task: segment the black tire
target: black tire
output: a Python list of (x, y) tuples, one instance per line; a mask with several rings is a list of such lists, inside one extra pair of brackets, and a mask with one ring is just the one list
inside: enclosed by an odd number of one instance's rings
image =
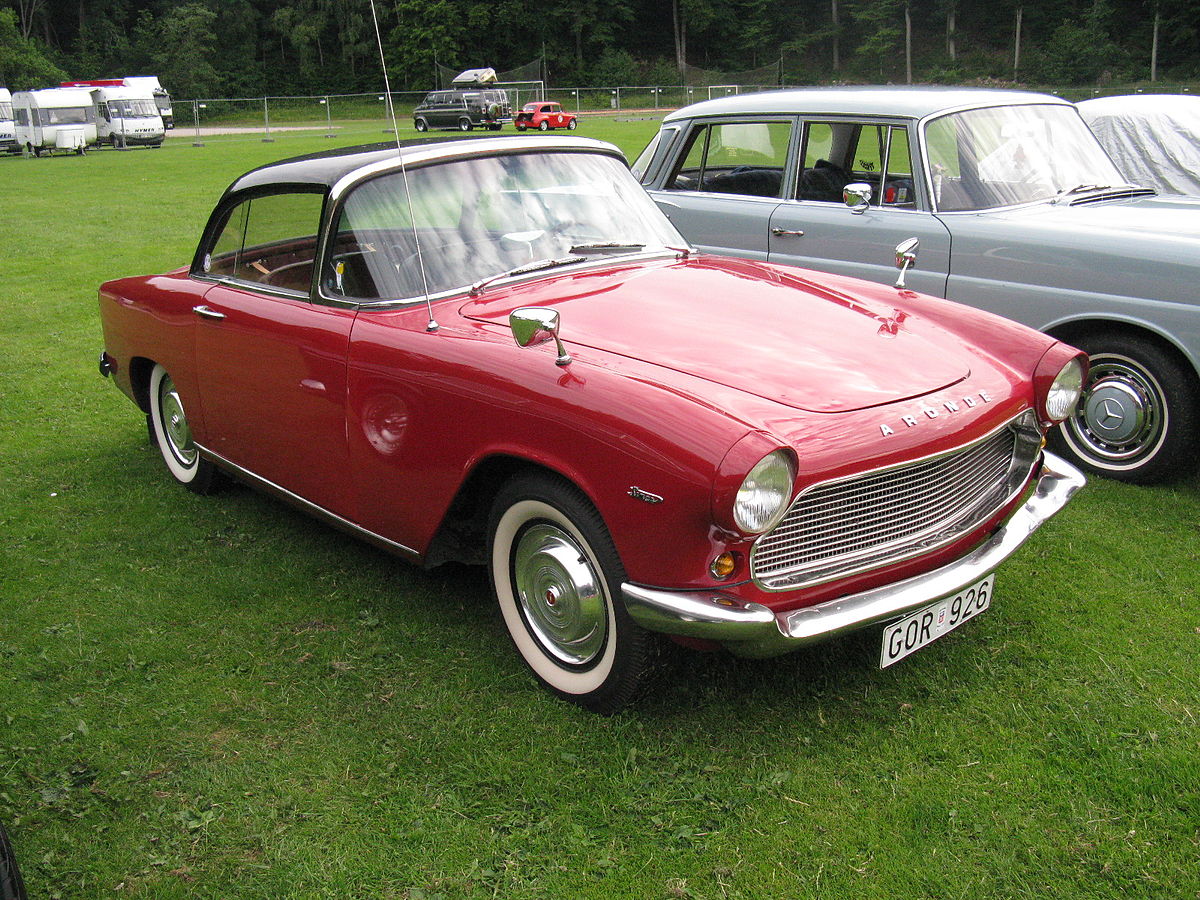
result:
[(203, 457), (193, 443), (182, 402), (167, 371), (160, 365), (156, 364), (151, 374), (149, 395), (151, 411), (150, 416), (155, 442), (172, 477), (191, 491), (201, 494), (212, 493), (219, 485), (219, 472), (213, 463)]
[(1200, 439), (1200, 393), (1194, 374), (1171, 352), (1145, 337), (1118, 332), (1096, 332), (1071, 341), (1089, 354), (1091, 367), (1077, 412), (1050, 435), (1053, 447), (1089, 472), (1131, 483), (1143, 484), (1168, 482), (1197, 471), (1197, 443)]
[(463, 132), (469, 132), (474, 128), (471, 122), (468, 118), (464, 117), (459, 119), (459, 130)]
[(419, 132), (425, 133), (429, 127), (427, 121), (423, 118), (418, 117), (414, 122), (415, 129)]
[(567, 125), (568, 130), (575, 130), (577, 127), (577, 120), (574, 118), (570, 118)]
[(522, 131), (526, 130), (526, 125), (521, 123), (519, 123), (515, 125), (517, 131)]
[(626, 575), (602, 518), (583, 493), (563, 479), (535, 472), (509, 481), (496, 495), (489, 523), (489, 565), (493, 586), (508, 632), (519, 654), (540, 682), (558, 696), (598, 713), (611, 715), (635, 698), (644, 682), (652, 655), (654, 637), (630, 619), (619, 593)]
[(10, 841), (2, 825), (0, 825), (0, 900), (26, 900), (27, 894)]
[(549, 124), (548, 120), (543, 119), (539, 124), (539, 130), (544, 132), (549, 130)]

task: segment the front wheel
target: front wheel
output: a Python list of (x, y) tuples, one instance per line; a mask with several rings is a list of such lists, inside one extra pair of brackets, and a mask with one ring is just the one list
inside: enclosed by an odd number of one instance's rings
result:
[(577, 127), (577, 119), (571, 118), (568, 122), (567, 126), (568, 130), (575, 130)]
[(543, 119), (538, 126), (540, 130), (544, 132), (549, 130), (549, 123), (547, 120)]
[(417, 118), (414, 123), (415, 129), (419, 132), (425, 133), (428, 129), (428, 122), (423, 118)]
[(181, 399), (170, 376), (163, 366), (155, 364), (150, 381), (150, 422), (153, 436), (168, 469), (176, 481), (197, 493), (204, 494), (212, 492), (218, 485), (219, 474), (212, 462), (203, 458), (194, 443)]
[(516, 648), (536, 677), (555, 694), (602, 715), (614, 713), (635, 697), (644, 679), (650, 658), (652, 636), (630, 618), (618, 594), (625, 575), (610, 536), (598, 512), (578, 489), (553, 475), (533, 474), (512, 479), (497, 495), (490, 520), (490, 570), (493, 585), (508, 632)]
[(1131, 483), (1158, 483), (1180, 477), (1196, 470), (1196, 449), (1200, 436), (1200, 402), (1194, 376), (1172, 354), (1150, 341), (1135, 335), (1099, 333), (1073, 341), (1090, 355), (1089, 375), (1077, 411), (1052, 434), (1056, 447), (1091, 472)]
[(472, 130), (472, 124), (469, 119), (464, 117), (459, 120), (459, 127), (460, 131), (464, 132), (468, 132)]

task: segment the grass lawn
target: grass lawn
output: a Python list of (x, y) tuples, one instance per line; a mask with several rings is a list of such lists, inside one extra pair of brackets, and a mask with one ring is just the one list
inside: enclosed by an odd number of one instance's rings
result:
[[(325, 141), (320, 132), (206, 140), (195, 149), (185, 128), (160, 150), (0, 161), (5, 197), (0, 232), (0, 820), (8, 826), (33, 897), (259, 898), (1200, 898), (1200, 482), (1141, 489), (1096, 480), (999, 572), (994, 608), (973, 623), (886, 672), (876, 668), (878, 633), (863, 634), (772, 661), (740, 661), (722, 654), (669, 653), (655, 689), (636, 707), (607, 720), (558, 701), (536, 686), (509, 645), (482, 571), (451, 567), (424, 573), (240, 486), (203, 499), (172, 484), (134, 406), (95, 370), (101, 344), (94, 290), (101, 280), (185, 264), (219, 192), (239, 173), (272, 159), (384, 136), (376, 122)], [(577, 133), (612, 139), (634, 157), (658, 123), (586, 118)]]

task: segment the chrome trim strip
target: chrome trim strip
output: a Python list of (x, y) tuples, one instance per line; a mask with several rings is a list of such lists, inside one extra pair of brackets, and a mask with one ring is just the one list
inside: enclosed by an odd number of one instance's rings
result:
[(711, 639), (722, 642), (735, 655), (751, 657), (774, 656), (851, 631), (890, 620), (952, 594), (982, 578), (1010, 557), (1042, 524), (1056, 514), (1087, 481), (1081, 472), (1054, 454), (1044, 453), (1041, 471), (1034, 490), (1017, 512), (980, 547), (942, 568), (898, 582), (777, 615), (761, 604), (740, 600), (717, 592), (674, 592), (624, 584), (621, 591), (630, 616), (645, 628), (669, 634)]
[(260, 488), (299, 507), (305, 511), (361, 538), (416, 560), (420, 560), (421, 554), (415, 550), (362, 527), (228, 460), (200, 444), (195, 444), (196, 448), (205, 456), (223, 468), (229, 470), (255, 487)]

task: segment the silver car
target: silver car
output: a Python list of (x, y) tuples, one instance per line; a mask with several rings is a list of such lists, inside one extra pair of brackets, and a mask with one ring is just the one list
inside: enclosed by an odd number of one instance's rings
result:
[(888, 283), (896, 280), (897, 258), (911, 261), (906, 288), (987, 309), (1052, 334), (1089, 352), (1092, 367), (1080, 407), (1054, 436), (1060, 448), (1089, 470), (1138, 484), (1172, 479), (1196, 471), (1200, 438), (1200, 200), (1156, 197), (1153, 191), (1128, 185), (1070, 103), (1043, 94), (975, 89), (851, 87), (770, 92), (705, 101), (672, 113), (634, 164), (634, 173), (685, 236), (700, 249), (810, 268)]

